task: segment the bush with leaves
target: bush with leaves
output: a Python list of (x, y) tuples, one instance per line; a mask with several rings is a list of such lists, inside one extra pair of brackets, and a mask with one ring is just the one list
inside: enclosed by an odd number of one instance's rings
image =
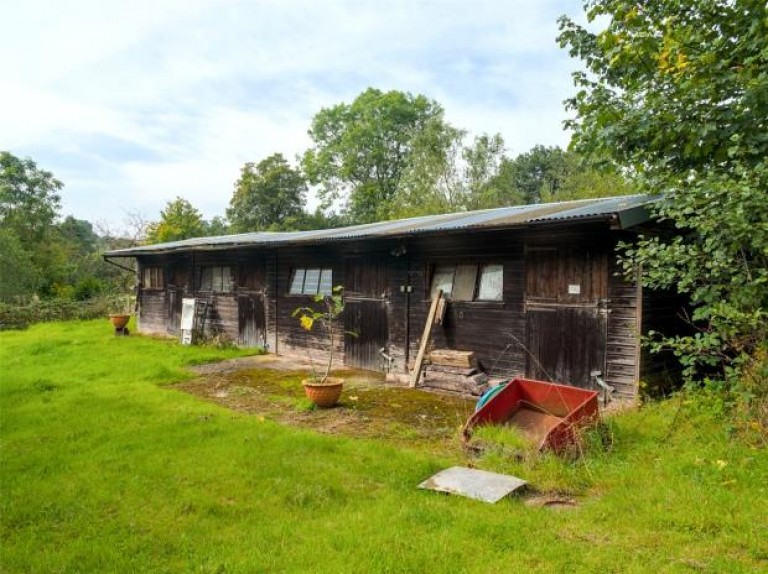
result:
[[(583, 61), (587, 70), (573, 75), (579, 91), (566, 105), (577, 114), (567, 125), (574, 130), (574, 149), (584, 154), (606, 157), (636, 174), (640, 190), (664, 196), (655, 206), (657, 217), (676, 229), (675, 234), (645, 238), (624, 252), (624, 266), (633, 270), (640, 266), (645, 287), (673, 289), (691, 298), (694, 335), (663, 338), (654, 342), (654, 348), (671, 347), (683, 361), (689, 381), (720, 380), (726, 389), (744, 394), (744, 376), (768, 336), (768, 99), (768, 8), (763, 0), (710, 0), (639, 3), (622, 0), (589, 0), (584, 4), (590, 21), (608, 22), (601, 32), (592, 32), (565, 17), (560, 20), (560, 43)], [(768, 394), (768, 382), (763, 381), (756, 392), (761, 396)]]
[(23, 305), (0, 302), (0, 330), (24, 328), (29, 325), (34, 323), (105, 318), (110, 314), (117, 311), (124, 312), (130, 305), (129, 299), (124, 296), (101, 296), (82, 301), (77, 301), (70, 298), (63, 298), (40, 300), (36, 300)]

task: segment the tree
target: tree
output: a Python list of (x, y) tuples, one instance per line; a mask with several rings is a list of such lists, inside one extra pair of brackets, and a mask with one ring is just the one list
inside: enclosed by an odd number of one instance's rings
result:
[(2, 290), (4, 295), (25, 296), (33, 295), (41, 289), (47, 295), (60, 274), (66, 259), (60, 244), (57, 239), (55, 223), (60, 209), (60, 197), (58, 193), (64, 185), (49, 172), (41, 169), (31, 158), (21, 159), (4, 150), (0, 155), (0, 228), (3, 232), (2, 247), (6, 252), (3, 258), (2, 273), (4, 277)]
[(219, 216), (215, 216), (208, 221), (204, 221), (204, 234), (207, 236), (221, 236), (230, 233), (230, 226), (225, 217)]
[(320, 196), (328, 205), (341, 199), (351, 223), (366, 223), (389, 217), (393, 199), (399, 188), (402, 176), (409, 163), (414, 140), (431, 121), (433, 129), (443, 124), (443, 109), (438, 103), (423, 96), (396, 91), (384, 92), (370, 87), (350, 104), (342, 103), (330, 108), (322, 109), (313, 119), (309, 134), (315, 145), (303, 155), (302, 166), (311, 184), (321, 185)]
[(466, 132), (448, 125), (439, 118), (427, 122), (424, 127), (411, 141), (411, 151), (390, 208), (390, 216), (399, 218), (458, 211), (463, 208), (465, 192), (460, 163)]
[(283, 230), (288, 222), (301, 214), (307, 187), (305, 180), (297, 170), (291, 167), (282, 154), (276, 153), (255, 164), (250, 162), (245, 164), (241, 171), (241, 175), (235, 184), (235, 190), (226, 213), (233, 232), (242, 232), (264, 230)]
[(0, 156), (0, 223), (4, 228), (13, 229), (20, 239), (27, 244), (40, 241), (50, 228), (58, 216), (60, 205), (60, 197), (58, 193), (64, 185), (59, 180), (55, 179), (52, 173), (38, 168), (37, 164), (29, 158), (23, 160), (6, 151), (1, 151)]
[(574, 163), (565, 151), (558, 147), (548, 147), (537, 145), (527, 152), (519, 155), (513, 160), (506, 160), (501, 167), (501, 179), (508, 183), (508, 189), (513, 191), (519, 195), (525, 204), (532, 204), (541, 203), (544, 196), (555, 197), (565, 181), (572, 173), (575, 167)]
[(492, 186), (498, 190), (499, 205), (532, 204), (538, 203), (621, 195), (630, 193), (631, 189), (627, 182), (612, 165), (605, 161), (601, 161), (598, 167), (588, 164), (579, 154), (556, 147), (548, 147), (537, 145), (527, 152), (520, 154), (514, 158), (504, 158)]
[(496, 186), (501, 167), (506, 159), (504, 141), (500, 133), (493, 136), (484, 134), (475, 138), (473, 144), (464, 148), (462, 155), (465, 163), (464, 174), (465, 172), (466, 198), (465, 202), (468, 209), (480, 209), (498, 206), (497, 199), (501, 194), (501, 190)]
[(0, 300), (7, 300), (16, 297), (21, 297), (34, 294), (42, 280), (40, 269), (32, 262), (32, 253), (25, 248), (19, 238), (12, 229), (0, 227)]
[(768, 8), (763, 0), (713, 0), (652, 2), (640, 3), (621, 0), (590, 0), (585, 3), (589, 19), (607, 20), (606, 29), (594, 34), (565, 17), (560, 20), (560, 44), (585, 63), (586, 71), (573, 75), (579, 91), (566, 104), (576, 115), (567, 125), (575, 131), (573, 146), (581, 153), (605, 157), (637, 173), (641, 190), (665, 195), (656, 205), (657, 216), (677, 229), (673, 237), (646, 237), (636, 247), (625, 250), (625, 265), (629, 268), (641, 267), (645, 286), (675, 289), (690, 296), (695, 334), (661, 341), (676, 350), (692, 376), (717, 369), (722, 379), (739, 386), (743, 370), (768, 338), (768, 137)]
[(498, 175), (499, 168), (504, 159), (504, 141), (500, 134), (476, 136), (469, 144), (465, 144), (466, 132), (441, 123), (433, 132), (429, 124), (420, 136), (414, 139), (411, 161), (403, 176), (401, 186), (393, 206), (394, 214), (401, 217), (462, 211), (495, 206), (495, 199), (498, 193), (493, 184)]
[(95, 232), (91, 223), (85, 220), (77, 219), (70, 215), (65, 218), (62, 222), (57, 225), (58, 233), (62, 241), (69, 245), (73, 255), (78, 256), (86, 255), (96, 250), (99, 238)]
[(201, 215), (197, 209), (193, 207), (189, 201), (181, 197), (177, 197), (176, 199), (167, 203), (166, 207), (161, 213), (161, 219), (149, 225), (147, 232), (147, 243), (158, 243), (174, 241), (203, 236), (204, 232), (204, 223)]

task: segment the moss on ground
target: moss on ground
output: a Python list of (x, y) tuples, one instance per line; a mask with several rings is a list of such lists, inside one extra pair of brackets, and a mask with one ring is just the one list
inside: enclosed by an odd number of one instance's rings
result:
[(463, 398), (440, 395), (419, 390), (386, 384), (382, 375), (365, 371), (338, 371), (333, 375), (345, 378), (345, 387), (338, 405), (330, 409), (313, 409), (307, 402), (301, 382), (309, 373), (301, 370), (289, 371), (266, 368), (250, 369), (212, 374), (174, 386), (180, 389), (237, 410), (264, 416), (281, 423), (314, 429), (323, 432), (358, 437), (383, 439), (402, 445), (455, 456), (460, 453), (458, 431), (474, 409), (474, 402)]

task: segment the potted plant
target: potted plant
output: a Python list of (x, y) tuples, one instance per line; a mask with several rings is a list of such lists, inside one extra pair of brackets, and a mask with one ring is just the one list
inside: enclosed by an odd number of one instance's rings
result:
[(131, 305), (130, 296), (126, 296), (125, 298), (121, 297), (113, 302), (110, 306), (110, 310), (108, 317), (115, 329), (124, 329), (130, 319), (131, 315), (130, 309)]
[(308, 352), (311, 368), (311, 377), (302, 381), (307, 397), (319, 407), (325, 408), (334, 406), (340, 397), (343, 385), (343, 379), (329, 376), (332, 369), (334, 354), (334, 347), (337, 336), (343, 333), (339, 333), (336, 325), (337, 319), (344, 309), (343, 292), (343, 286), (335, 286), (330, 294), (319, 294), (314, 297), (317, 308), (306, 306), (296, 308), (291, 316), (298, 317), (301, 327), (308, 331), (312, 331), (317, 325), (327, 337), (327, 347), (325, 364), (320, 371), (311, 354)]

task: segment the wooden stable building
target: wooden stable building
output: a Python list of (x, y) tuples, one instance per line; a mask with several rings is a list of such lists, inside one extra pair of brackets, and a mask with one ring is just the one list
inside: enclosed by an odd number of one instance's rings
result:
[(432, 330), (431, 347), (472, 351), (489, 374), (495, 377), (525, 376), (592, 388), (596, 372), (625, 399), (637, 397), (639, 381), (654, 378), (666, 367), (657, 357), (644, 354), (639, 335), (669, 323), (676, 314), (675, 298), (642, 289), (638, 282), (625, 279), (616, 262), (616, 244), (633, 240), (641, 230), (649, 231), (648, 196), (628, 196), (514, 207), (414, 218), (334, 229), (300, 232), (259, 232), (217, 237), (207, 237), (107, 252), (105, 258), (136, 258), (139, 276), (138, 299), (138, 329), (144, 333), (179, 334), (182, 298), (201, 298), (209, 303), (208, 328), (245, 346), (261, 346), (276, 354), (299, 354), (321, 346), (314, 333), (305, 332), (291, 313), (298, 307), (312, 304), (312, 296), (342, 284), (345, 293), (344, 330), (358, 334), (341, 338), (338, 350), (346, 366), (406, 374), (416, 355), (433, 294), (442, 288), (448, 302), (443, 322)]

